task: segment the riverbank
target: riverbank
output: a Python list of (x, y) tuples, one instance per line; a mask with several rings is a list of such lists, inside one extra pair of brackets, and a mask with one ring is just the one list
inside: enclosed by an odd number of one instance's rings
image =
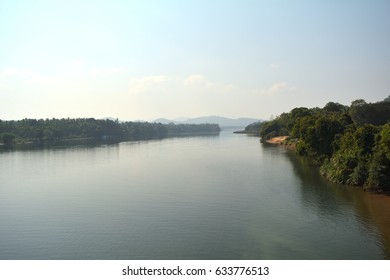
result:
[(288, 136), (277, 136), (279, 137), (274, 137), (270, 139), (266, 140), (266, 143), (278, 145), (281, 145), (287, 148), (295, 150), (297, 141), (296, 139), (292, 139)]
[(274, 137), (265, 141), (268, 143), (273, 144), (282, 144), (282, 142), (286, 140), (289, 137), (287, 136), (277, 136), (279, 137)]
[[(267, 140), (265, 142), (270, 144), (279, 145), (291, 149), (296, 150), (296, 147), (297, 139), (292, 139), (288, 137), (290, 136), (277, 136), (279, 137), (274, 137)], [(339, 183), (339, 184), (347, 186), (347, 185), (351, 185), (358, 188), (362, 188), (363, 186), (363, 190), (375, 194), (379, 194), (384, 195), (388, 197), (390, 196), (390, 192), (387, 187), (383, 189), (381, 188), (367, 188), (367, 186), (349, 184), (345, 184), (338, 182), (333, 182), (335, 183)], [(327, 178), (330, 182), (331, 180), (323, 172), (320, 172), (323, 177)]]

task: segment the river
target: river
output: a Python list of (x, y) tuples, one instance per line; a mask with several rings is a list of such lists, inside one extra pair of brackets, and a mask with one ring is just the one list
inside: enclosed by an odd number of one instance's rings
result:
[(316, 169), (289, 150), (278, 146), (260, 143), (258, 138), (223, 131), (216, 136), (170, 138), (160, 140), (123, 142), (115, 144), (57, 146), (35, 149), (18, 149), (0, 152), (0, 259), (223, 259), (390, 259), (390, 197), (367, 193), (354, 188), (332, 184), (323, 179)]

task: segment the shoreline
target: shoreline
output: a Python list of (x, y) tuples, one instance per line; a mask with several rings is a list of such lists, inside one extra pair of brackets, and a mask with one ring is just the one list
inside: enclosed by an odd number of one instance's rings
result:
[(270, 139), (266, 140), (266, 143), (275, 144), (281, 144), (290, 136), (277, 136), (279, 137), (274, 137)]
[[(289, 141), (289, 136), (277, 136), (279, 137), (274, 137), (265, 141), (267, 143), (275, 145), (280, 145), (286, 148), (295, 150), (296, 148), (296, 140), (292, 139), (293, 140)], [(370, 194), (382, 195), (386, 197), (390, 197), (390, 191), (385, 190), (381, 189), (364, 189), (364, 185), (351, 185), (347, 184), (335, 183), (341, 185), (355, 188), (365, 192), (372, 193)], [(333, 182), (328, 177), (324, 175), (320, 173), (320, 174), (330, 182)]]

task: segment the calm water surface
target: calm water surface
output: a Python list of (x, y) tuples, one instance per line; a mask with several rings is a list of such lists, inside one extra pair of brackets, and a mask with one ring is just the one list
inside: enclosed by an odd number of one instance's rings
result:
[(219, 136), (176, 138), (95, 146), (54, 147), (48, 149), (0, 151), (0, 259), (379, 259), (390, 258), (390, 197), (369, 194), (350, 188), (330, 184), (321, 178), (316, 170), (284, 148), (261, 144), (257, 138), (234, 134), (230, 131), (223, 131)]

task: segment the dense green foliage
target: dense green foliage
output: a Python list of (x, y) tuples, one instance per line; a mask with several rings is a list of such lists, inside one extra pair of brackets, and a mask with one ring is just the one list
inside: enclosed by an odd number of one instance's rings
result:
[(219, 132), (221, 128), (216, 124), (202, 124), (198, 125), (190, 124), (184, 124), (178, 125), (170, 124), (166, 125), (159, 123), (137, 122), (122, 122), (105, 119), (101, 120), (90, 118), (84, 118), (72, 119), (69, 118), (65, 119), (25, 119), (18, 121), (0, 121), (0, 140), (5, 144), (12, 144), (15, 140), (18, 142), (34, 142), (51, 141), (80, 138), (92, 138), (101, 139), (114, 138), (149, 139), (163, 138), (173, 134), (180, 134), (184, 133), (188, 134), (209, 133)]
[(323, 108), (295, 108), (291, 112), (283, 114), (271, 121), (266, 122), (261, 126), (260, 135), (263, 141), (276, 136), (289, 135), (291, 140), (295, 141), (297, 153), (310, 158), (320, 166), (321, 173), (332, 181), (344, 184), (363, 186), (366, 188), (390, 191), (390, 103), (387, 98), (383, 101), (375, 103), (367, 103), (363, 100), (355, 100), (349, 107), (336, 103), (330, 102)]
[(259, 135), (261, 127), (262, 127), (263, 122), (254, 122), (254, 123), (247, 125), (244, 130), (244, 133), (248, 134)]
[(5, 132), (0, 135), (0, 140), (2, 140), (5, 145), (10, 145), (14, 143), (15, 139), (16, 138), (14, 134), (6, 132)]

